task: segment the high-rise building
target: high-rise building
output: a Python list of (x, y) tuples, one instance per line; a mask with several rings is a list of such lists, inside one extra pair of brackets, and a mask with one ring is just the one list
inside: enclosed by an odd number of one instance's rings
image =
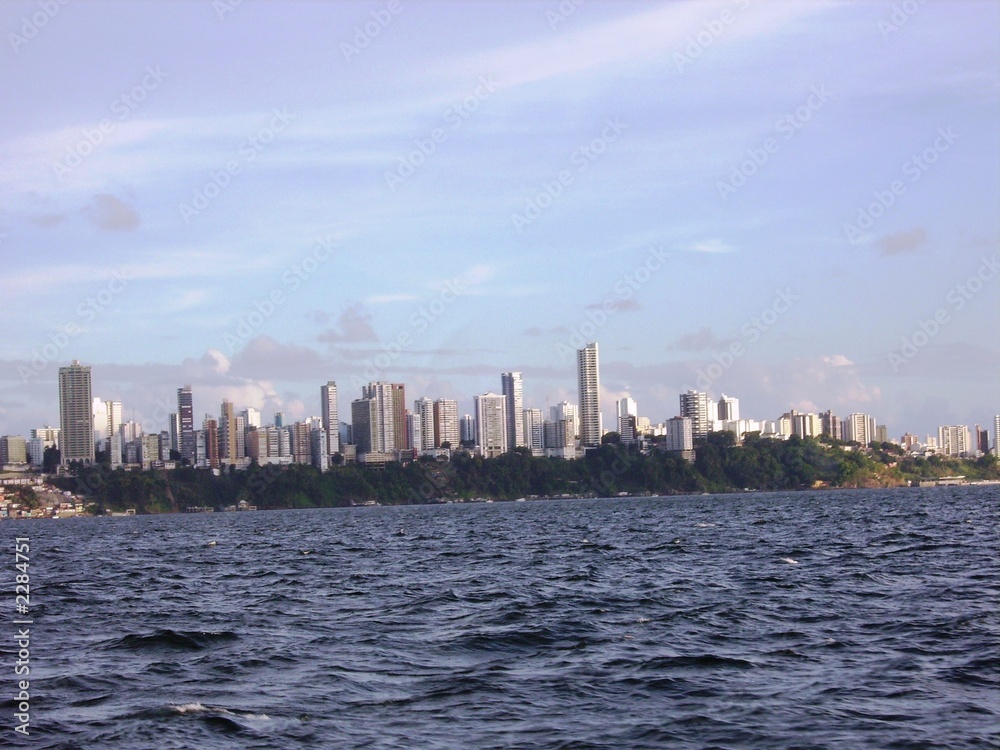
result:
[(304, 422), (295, 422), (291, 427), (291, 453), (293, 462), (300, 464), (308, 464), (312, 463), (312, 439), (310, 426)]
[(843, 440), (846, 442), (857, 442), (863, 446), (867, 446), (876, 439), (876, 423), (874, 418), (867, 414), (857, 413), (851, 413), (842, 423)]
[(322, 427), (327, 433), (327, 449), (330, 456), (340, 451), (339, 438), (339, 417), (337, 387), (335, 381), (329, 381), (321, 387), (321, 409)]
[(434, 403), (435, 448), (445, 447), (446, 442), (451, 449), (457, 449), (460, 444), (460, 427), (457, 401), (450, 399), (439, 398)]
[(508, 451), (507, 436), (506, 396), (493, 393), (488, 393), (475, 396), (476, 438), (477, 447), (481, 455), (487, 458), (494, 458)]
[(501, 374), (501, 391), (506, 399), (507, 433), (507, 444), (511, 450), (516, 447), (522, 447), (526, 445), (523, 422), (523, 391), (522, 374), (518, 372), (507, 372)]
[(989, 433), (987, 429), (980, 429), (980, 425), (976, 425), (975, 432), (976, 436), (975, 441), (977, 450), (980, 455), (985, 455), (989, 454)]
[(243, 413), (235, 417), (236, 443), (236, 458), (244, 458), (246, 455), (246, 419)]
[(953, 457), (960, 457), (969, 455), (971, 451), (971, 445), (969, 429), (966, 425), (939, 426), (938, 433), (938, 451), (942, 454)]
[(382, 452), (379, 450), (378, 423), (379, 419), (376, 399), (363, 398), (352, 401), (351, 409), (352, 425), (352, 437), (358, 454), (363, 454), (371, 452)]
[(602, 432), (600, 401), (599, 364), (598, 346), (597, 342), (591, 342), (577, 352), (580, 431), (580, 440), (583, 447), (592, 447), (600, 445)]
[(276, 411), (274, 415), (274, 425), (276, 428), (280, 428), (284, 427), (284, 422), (285, 416), (284, 412), (280, 411)]
[(391, 396), (391, 412), (393, 428), (393, 441), (394, 449), (398, 451), (411, 448), (406, 423), (405, 386), (401, 384), (390, 384)]
[(28, 459), (27, 442), (23, 436), (4, 436), (0, 438), (0, 467), (6, 464), (22, 464), (27, 463)]
[(817, 437), (822, 434), (822, 421), (819, 415), (812, 413), (795, 413), (792, 419), (792, 434), (796, 435), (801, 438), (813, 437)]
[(204, 461), (210, 468), (215, 469), (219, 468), (220, 464), (219, 445), (219, 429), (218, 422), (212, 418), (207, 416), (203, 422)]
[(473, 415), (469, 414), (465, 414), (460, 419), (460, 440), (463, 445), (474, 444), (476, 439), (475, 434), (475, 419)]
[(92, 398), (92, 420), (94, 427), (94, 435), (95, 449), (102, 449), (102, 444), (108, 435), (108, 425), (109, 423), (106, 403), (99, 397)]
[(739, 402), (738, 398), (728, 396), (723, 393), (720, 398), (717, 405), (717, 419), (720, 421), (739, 421)]
[(195, 449), (193, 405), (192, 389), (190, 385), (186, 385), (177, 390), (178, 406), (179, 436), (179, 449), (182, 460), (194, 465), (195, 461)]
[(224, 459), (233, 463), (238, 457), (238, 444), (236, 418), (232, 402), (227, 399), (221, 403), (219, 423), (219, 441), (220, 459)]
[(385, 453), (390, 454), (399, 450), (405, 450), (409, 444), (406, 425), (405, 390), (403, 385), (384, 382), (372, 382), (362, 388), (362, 399), (374, 401), (375, 416), (374, 431), (375, 439), (370, 452)]
[(413, 414), (420, 416), (421, 430), (421, 444), (412, 446), (422, 451), (433, 449), (436, 444), (435, 435), (434, 402), (426, 397), (422, 397), (414, 402)]
[(842, 440), (841, 420), (830, 410), (820, 414), (822, 434), (827, 436), (835, 440)]
[(993, 455), (1000, 457), (1000, 414), (994, 416), (994, 432)]
[(543, 454), (544, 450), (544, 422), (542, 410), (537, 408), (529, 408), (523, 410), (522, 417), (524, 436), (526, 444), (531, 450), (533, 455), (539, 456)]
[(244, 418), (244, 422), (247, 429), (254, 428), (260, 428), (262, 425), (260, 411), (253, 407), (248, 407), (239, 415)]
[(694, 440), (704, 439), (710, 430), (712, 422), (716, 419), (714, 402), (710, 399), (707, 393), (690, 390), (680, 396), (680, 416), (691, 418), (692, 435)]
[(617, 430), (622, 443), (627, 445), (632, 444), (638, 441), (638, 431), (637, 424), (638, 416), (637, 405), (634, 399), (626, 397), (616, 401)]
[(694, 422), (691, 417), (676, 417), (666, 420), (665, 446), (666, 450), (671, 451), (689, 451), (693, 449), (693, 441), (694, 437), (693, 426)]
[(121, 401), (112, 400), (105, 403), (107, 414), (107, 432), (108, 436), (112, 436), (118, 432), (123, 419), (123, 409)]
[(550, 407), (549, 421), (554, 422), (566, 421), (570, 422), (572, 429), (572, 436), (574, 440), (580, 436), (580, 421), (578, 405), (564, 401)]
[(407, 413), (407, 427), (409, 443), (413, 448), (414, 451), (418, 453), (423, 450), (423, 427), (421, 413)]
[(329, 467), (330, 455), (327, 443), (327, 430), (321, 427), (317, 427), (310, 430), (311, 449), (310, 451), (313, 465), (321, 472), (327, 471)]
[(81, 365), (79, 361), (73, 360), (72, 365), (59, 368), (60, 449), (61, 453), (61, 463), (65, 465), (72, 461), (79, 461), (85, 464), (92, 464), (95, 460), (94, 430), (92, 406), (93, 402), (90, 367)]

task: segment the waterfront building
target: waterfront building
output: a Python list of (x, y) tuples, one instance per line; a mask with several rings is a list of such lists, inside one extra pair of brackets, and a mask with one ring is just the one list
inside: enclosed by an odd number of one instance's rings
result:
[(583, 447), (594, 447), (600, 445), (602, 434), (602, 425), (600, 403), (599, 359), (598, 346), (597, 342), (590, 342), (582, 349), (577, 351), (579, 408), (580, 424), (580, 440)]
[(844, 442), (857, 442), (863, 446), (867, 446), (876, 439), (876, 423), (874, 418), (867, 414), (859, 413), (852, 413), (842, 422), (843, 438)]
[(327, 433), (327, 446), (328, 454), (331, 455), (340, 452), (338, 399), (336, 382), (331, 380), (321, 387), (321, 411), (322, 427)]
[(79, 461), (85, 464), (92, 464), (95, 460), (94, 429), (92, 408), (93, 402), (90, 366), (82, 366), (79, 361), (74, 360), (70, 366), (61, 367), (58, 374), (59, 392), (61, 464), (66, 465), (72, 461)]
[(969, 428), (965, 425), (951, 425), (938, 427), (938, 453), (952, 457), (965, 457), (970, 455), (971, 447)]
[(507, 372), (501, 374), (501, 391), (506, 400), (507, 434), (506, 441), (510, 450), (516, 447), (522, 447), (526, 446), (523, 421), (523, 391), (522, 374), (518, 372)]
[(460, 435), (460, 426), (458, 412), (458, 404), (456, 400), (440, 398), (434, 402), (435, 448), (445, 447), (446, 442), (452, 449), (458, 448), (461, 442)]
[(667, 420), (666, 424), (665, 445), (666, 450), (678, 452), (685, 451), (689, 451), (693, 449), (694, 434), (694, 422), (693, 418), (686, 416), (678, 416)]
[(713, 403), (707, 393), (690, 390), (680, 396), (680, 416), (690, 418), (692, 430), (693, 440), (704, 439), (707, 435), (713, 422), (716, 418), (714, 401)]
[(185, 385), (177, 390), (179, 431), (179, 448), (182, 460), (194, 464), (196, 449), (194, 435), (194, 422), (192, 389), (190, 385)]
[(506, 412), (507, 398), (503, 395), (492, 393), (488, 393), (475, 396), (476, 438), (476, 445), (479, 452), (484, 458), (494, 458), (508, 451), (507, 434), (508, 422)]

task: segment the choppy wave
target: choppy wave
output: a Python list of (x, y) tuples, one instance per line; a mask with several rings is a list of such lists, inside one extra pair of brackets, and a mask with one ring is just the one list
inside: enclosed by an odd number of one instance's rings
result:
[(6, 528), (31, 537), (34, 614), (32, 681), (34, 742), (45, 748), (439, 748), (975, 748), (1000, 746), (1000, 499), (992, 488), (927, 489), (430, 506), (76, 520), (58, 523), (12, 522)]

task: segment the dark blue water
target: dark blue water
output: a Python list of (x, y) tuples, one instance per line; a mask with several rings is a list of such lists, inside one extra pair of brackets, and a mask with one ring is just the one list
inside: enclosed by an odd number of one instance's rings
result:
[(13, 537), (30, 536), (33, 614), (30, 738), (12, 733), (12, 625), (3, 639), (3, 741), (11, 745), (50, 748), (829, 748), (979, 748), (1000, 747), (1000, 491), (994, 487), (482, 504), (0, 523), (13, 570)]

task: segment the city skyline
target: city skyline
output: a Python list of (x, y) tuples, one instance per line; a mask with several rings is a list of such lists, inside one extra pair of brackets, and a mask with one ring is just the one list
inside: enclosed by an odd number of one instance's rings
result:
[(628, 396), (615, 403), (616, 420), (609, 430), (597, 425), (599, 368), (597, 341), (577, 351), (579, 403), (550, 406), (548, 420), (542, 419), (542, 410), (532, 406), (519, 408), (518, 420), (529, 439), (522, 444), (511, 440), (512, 423), (508, 412), (523, 384), (520, 371), (501, 373), (502, 395), (490, 392), (473, 396), (474, 414), (460, 418), (457, 400), (422, 396), (413, 400), (412, 412), (407, 406), (404, 383), (374, 382), (361, 386), (360, 398), (351, 400), (351, 423), (334, 420), (339, 411), (337, 382), (328, 381), (320, 387), (319, 414), (285, 425), (285, 413), (275, 410), (273, 422), (263, 425), (260, 411), (250, 406), (238, 412), (230, 399), (223, 400), (217, 418), (206, 412), (201, 430), (187, 436), (184, 426), (194, 405), (191, 386), (177, 388), (177, 412), (168, 414), (166, 430), (122, 419), (123, 402), (91, 395), (91, 367), (76, 360), (60, 370), (58, 397), (60, 437), (52, 438), (49, 424), (29, 430), (30, 442), (22, 435), (4, 435), (15, 440), (32, 455), (32, 464), (41, 464), (41, 448), (64, 441), (67, 451), (60, 462), (93, 461), (95, 450), (110, 450), (114, 467), (131, 455), (165, 461), (169, 450), (190, 461), (184, 443), (197, 443), (199, 459), (217, 469), (219, 463), (243, 463), (246, 459), (278, 456), (279, 433), (287, 444), (280, 455), (327, 469), (334, 454), (343, 453), (351, 461), (371, 453), (368, 463), (401, 460), (406, 455), (437, 455), (436, 449), (474, 442), (476, 451), (491, 458), (524, 446), (534, 454), (573, 457), (603, 442), (603, 434), (616, 431), (622, 444), (641, 442), (658, 435), (685, 452), (713, 431), (734, 432), (737, 443), (755, 431), (765, 438), (828, 437), (854, 443), (893, 442), (907, 449), (916, 448), (955, 456), (989, 452), (1000, 456), (1000, 414), (994, 415), (992, 444), (987, 419), (970, 425), (938, 424), (936, 436), (927, 432), (925, 439), (908, 431), (899, 437), (870, 413), (856, 412), (839, 416), (829, 409), (821, 413), (803, 413), (793, 408), (775, 418), (760, 415), (741, 420), (740, 398), (722, 393), (717, 402), (711, 393), (689, 390), (678, 395), (677, 415), (658, 423), (641, 413), (635, 400)]
[(988, 424), (998, 409), (1000, 281), (1000, 146), (994, 137), (1000, 114), (1000, 9), (993, 3), (900, 4), (697, 2), (642, 4), (591, 2), (579, 4), (228, 3), (107, 5), (70, 3), (30, 34), (37, 2), (10, 2), (0, 8), (5, 101), (17, 102), (0, 125), (0, 284), (7, 326), (0, 352), (0, 434), (22, 434), (59, 418), (51, 407), (60, 369), (76, 358), (94, 368), (94, 393), (125, 404), (124, 418), (166, 430), (178, 387), (189, 383), (197, 396), (190, 431), (224, 401), (297, 420), (319, 413), (319, 387), (334, 380), (341, 390), (341, 415), (368, 381), (406, 383), (408, 404), (422, 395), (459, 401), (458, 415), (474, 412), (473, 396), (498, 390), (501, 373), (522, 373), (524, 407), (578, 402), (575, 351), (601, 340), (600, 403), (604, 426), (616, 424), (615, 403), (630, 397), (656, 422), (675, 416), (679, 392), (734, 393), (755, 415), (773, 418), (788, 411), (874, 414), (893, 431), (931, 434), (942, 424)]

